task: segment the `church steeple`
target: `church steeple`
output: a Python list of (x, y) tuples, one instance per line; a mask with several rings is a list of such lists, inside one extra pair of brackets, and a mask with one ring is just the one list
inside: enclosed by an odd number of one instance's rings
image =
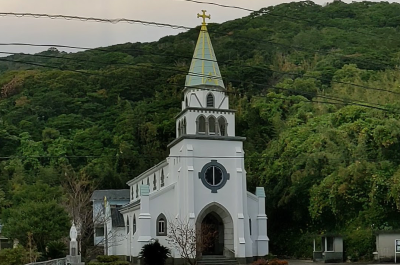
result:
[(218, 86), (225, 89), (217, 61), (214, 51), (207, 28), (206, 18), (210, 19), (212, 17), (210, 15), (206, 15), (206, 11), (202, 10), (203, 14), (197, 14), (197, 17), (203, 19), (201, 29), (194, 53), (189, 72), (187, 76), (185, 85), (186, 87), (201, 86)]
[(204, 10), (196, 16), (203, 19), (199, 36), (195, 49), (189, 72), (186, 78), (185, 88), (183, 91), (182, 112), (177, 116), (176, 123), (176, 132), (177, 138), (184, 137), (199, 137), (216, 140), (220, 140), (223, 137), (235, 137), (235, 111), (229, 108), (229, 101), (214, 51), (207, 29), (206, 18), (210, 19), (210, 15), (206, 15), (206, 11)]

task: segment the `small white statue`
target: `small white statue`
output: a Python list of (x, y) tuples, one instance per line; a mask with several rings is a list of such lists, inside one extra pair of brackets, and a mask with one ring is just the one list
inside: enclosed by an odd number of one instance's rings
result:
[(77, 230), (74, 223), (73, 224), (70, 230), (70, 235), (71, 241), (76, 241), (77, 237)]

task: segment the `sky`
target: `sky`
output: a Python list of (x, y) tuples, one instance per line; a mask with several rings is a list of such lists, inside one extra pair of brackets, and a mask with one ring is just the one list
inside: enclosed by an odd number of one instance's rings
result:
[[(195, 16), (204, 9), (212, 16), (210, 22), (219, 23), (245, 16), (251, 12), (190, 2), (183, 0), (0, 0), (0, 12), (55, 14), (114, 19), (123, 18), (150, 21), (194, 27), (200, 24), (201, 20)], [(95, 48), (130, 42), (142, 42), (155, 41), (164, 36), (179, 34), (181, 30), (136, 24), (120, 23), (115, 24), (66, 20), (62, 19), (34, 18), (26, 17), (20, 18), (8, 16), (0, 16), (0, 43), (16, 43), (53, 44)], [(256, 10), (265, 7), (291, 1), (283, 0), (200, 0), (221, 4), (238, 6)], [(47, 49), (18, 46), (0, 46), (0, 51), (32, 53)], [(327, 0), (315, 0), (314, 2), (321, 5), (326, 4)], [(390, 2), (400, 2), (400, 0), (395, 0)], [(77, 50), (66, 50), (72, 52)]]

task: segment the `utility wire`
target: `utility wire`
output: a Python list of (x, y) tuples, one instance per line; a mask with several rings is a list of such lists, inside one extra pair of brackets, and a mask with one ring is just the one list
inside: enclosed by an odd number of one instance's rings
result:
[[(281, 157), (270, 157), (265, 155), (249, 156), (199, 156), (171, 155), (167, 155), (166, 158), (177, 158), (200, 159), (245, 159), (246, 161), (263, 159), (270, 160), (277, 160)], [(290, 160), (311, 159), (311, 160), (315, 159), (317, 160), (326, 159), (330, 161), (344, 161), (348, 160), (357, 161), (381, 162), (386, 161), (396, 161), (400, 162), (400, 158), (382, 159), (376, 159), (360, 158), (358, 159), (353, 157), (345, 158), (330, 158), (326, 156), (320, 157), (307, 156), (303, 157), (301, 156), (299, 157), (294, 157), (290, 158), (286, 157), (282, 160)], [(18, 155), (16, 156), (1, 156), (0, 160), (19, 158), (20, 159), (32, 158), (36, 159), (49, 158), (66, 158), (70, 159), (91, 158), (114, 158), (119, 156), (117, 155), (105, 155), (97, 156), (93, 155), (79, 156), (75, 155), (55, 156), (43, 155), (45, 156), (24, 156)], [(125, 157), (122, 159), (138, 159), (142, 158), (147, 159), (159, 159), (160, 157), (158, 156), (140, 155), (140, 157), (135, 156), (129, 157)]]
[(106, 23), (110, 23), (115, 24), (123, 22), (133, 24), (141, 24), (146, 26), (169, 27), (175, 29), (182, 29), (186, 30), (193, 29), (190, 27), (157, 22), (129, 19), (124, 18), (112, 19), (99, 18), (78, 16), (62, 15), (58, 14), (54, 15), (48, 14), (26, 13), (2, 12), (0, 12), (0, 16), (9, 16), (22, 17), (45, 18), (56, 19), (75, 20), (86, 21)]
[[(265, 86), (264, 84), (256, 83), (251, 82), (250, 84), (260, 87), (264, 89), (274, 89), (280, 91), (288, 91), (294, 93), (327, 99), (338, 101), (344, 103), (347, 105), (354, 105), (359, 106), (376, 109), (389, 112), (391, 111), (382, 107), (384, 106), (378, 104), (374, 104), (369, 102), (357, 100), (353, 100), (350, 103), (348, 99), (326, 95), (316, 95), (312, 93), (304, 91), (285, 88), (273, 86)], [(66, 69), (54, 66), (43, 65), (33, 62), (29, 62), (18, 60), (12, 60), (0, 58), (0, 61), (19, 63), (36, 66), (68, 71), (84, 74), (105, 77), (105, 75), (83, 71)], [(159, 66), (154, 66), (137, 64), (131, 66), (151, 68), (153, 69), (186, 74), (190, 76), (203, 77), (214, 79), (219, 79), (221, 78), (189, 72), (181, 70), (168, 68)], [(228, 81), (233, 82), (250, 83), (239, 80), (228, 79)], [(193, 87), (197, 89), (203, 89), (198, 87)], [(369, 103), (371, 105), (365, 105)], [(375, 105), (377, 106), (370, 106)]]
[[(178, 73), (186, 74), (190, 76), (200, 77), (204, 77), (212, 79), (219, 79), (221, 78), (200, 74), (174, 69), (159, 66), (155, 66), (136, 64), (138, 65), (130, 65), (136, 67), (142, 67), (151, 68), (156, 70), (160, 70)], [(30, 65), (43, 67), (47, 67), (55, 69), (70, 71), (78, 73), (104, 77), (105, 75), (94, 73), (76, 70), (72, 70), (60, 68), (59, 67), (43, 65), (32, 62), (28, 62), (19, 60), (0, 59), (0, 61), (6, 61), (26, 64)], [(312, 93), (303, 91), (295, 90), (285, 88), (270, 86), (266, 88), (274, 88), (272, 89), (287, 91), (297, 93), (305, 94), (311, 96), (315, 96)], [(348, 99), (345, 99), (337, 97), (320, 95), (316, 95), (318, 97), (335, 100), (346, 103), (346, 105), (350, 104)], [(381, 107), (381, 105), (358, 100), (352, 100), (360, 103), (350, 103), (361, 106), (368, 106), (363, 104), (358, 104), (361, 103), (375, 105), (381, 110), (388, 110)], [(259, 86), (264, 88), (265, 84), (253, 83), (250, 84)], [(249, 83), (247, 82), (243, 82), (239, 80), (227, 79), (229, 81), (236, 82)], [(197, 89), (201, 89), (203, 88), (193, 87)], [(367, 107), (373, 107), (372, 105)]]
[[(352, 83), (333, 80), (330, 80), (326, 78), (317, 77), (304, 74), (285, 72), (277, 71), (270, 68), (263, 67), (257, 66), (242, 66), (238, 66), (240, 67), (249, 68), (259, 70), (266, 70), (275, 73), (283, 75), (288, 75), (298, 77), (302, 77), (309, 78), (322, 81), (328, 81), (332, 83), (335, 83), (353, 86), (361, 88), (373, 90), (386, 92), (395, 94), (400, 95), (400, 92), (397, 92), (385, 89), (367, 86)], [(0, 54), (21, 55), (38, 57), (70, 60), (84, 62), (88, 62), (97, 63), (109, 66), (110, 65), (134, 65), (127, 63), (106, 63), (98, 61), (82, 60), (80, 59), (70, 58), (63, 56), (54, 56), (38, 54), (29, 54), (9, 52), (0, 52)], [(152, 55), (182, 58), (191, 60), (192, 59), (203, 61), (207, 61), (216, 62), (222, 64), (228, 64), (227, 62), (208, 59), (200, 58), (178, 55), (168, 55), (161, 53), (150, 52), (139, 49), (120, 49), (123, 51), (134, 51), (144, 53), (148, 53)], [(92, 48), (79, 47), (75, 46), (57, 45), (50, 45), (18, 43), (0, 43), (0, 46), (15, 45), (34, 46), (47, 47), (66, 48), (86, 50), (90, 50)], [(114, 52), (106, 49), (96, 48), (92, 50), (106, 52)]]
[[(126, 22), (131, 21), (131, 23), (139, 23), (145, 26), (152, 25), (163, 27), (170, 27), (176, 29), (185, 29), (187, 30), (194, 29), (190, 27), (163, 23), (162, 23), (128, 19), (105, 19), (99, 18), (83, 17), (63, 15), (40, 14), (26, 13), (16, 13), (9, 12), (5, 13), (0, 13), (0, 16), (10, 16), (23, 17), (28, 16), (36, 18), (50, 18), (55, 19), (57, 18), (69, 20), (73, 20), (101, 22), (107, 22), (111, 23)], [(263, 40), (263, 42), (269, 43), (273, 45), (280, 46), (291, 49), (311, 52), (315, 53), (330, 54), (342, 58), (349, 59), (349, 57), (345, 55), (338, 54), (332, 51), (327, 51), (315, 50), (308, 48), (280, 43), (275, 42), (270, 40)], [(384, 65), (387, 67), (392, 67), (392, 65), (386, 62), (374, 63), (376, 62), (368, 62), (371, 64), (380, 67)], [(246, 40), (250, 40), (255, 41), (259, 44), (260, 39), (256, 38), (252, 38), (239, 36), (235, 36), (235, 38)], [(229, 35), (228, 33), (212, 29), (208, 29), (208, 33), (215, 33), (223, 35)], [(366, 63), (367, 61), (359, 58), (350, 58), (353, 60)]]

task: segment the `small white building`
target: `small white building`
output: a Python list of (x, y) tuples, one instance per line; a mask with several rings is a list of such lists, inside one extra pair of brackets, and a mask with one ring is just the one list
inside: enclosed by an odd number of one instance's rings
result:
[(400, 259), (400, 231), (396, 230), (398, 231), (378, 231), (376, 234), (376, 252), (374, 252), (375, 258), (376, 259), (380, 262), (390, 262), (399, 261)]
[[(203, 13), (203, 23), (183, 92), (182, 111), (176, 116), (176, 139), (169, 144), (170, 154), (166, 159), (128, 182), (130, 190), (130, 200), (128, 204), (120, 208), (126, 227), (127, 238), (125, 248), (125, 256), (136, 258), (142, 247), (156, 237), (163, 245), (168, 246), (167, 237), (170, 222), (177, 220), (188, 222), (196, 226), (207, 224), (217, 226), (219, 231), (216, 245), (199, 255), (222, 255), (235, 258), (242, 263), (252, 261), (254, 257), (268, 255), (267, 217), (265, 213), (265, 193), (262, 187), (257, 188), (254, 194), (247, 191), (243, 144), (246, 138), (235, 135), (235, 110), (229, 108), (229, 98), (221, 76), (205, 21), (206, 17)], [(173, 259), (181, 259), (177, 250), (171, 249)]]
[[(94, 246), (104, 246), (106, 242), (105, 233), (105, 228), (107, 223), (110, 228), (115, 228), (111, 232), (107, 233), (107, 237), (108, 241), (114, 240), (115, 234), (117, 234), (117, 231), (125, 228), (124, 220), (120, 212), (118, 211), (120, 207), (130, 202), (130, 198), (129, 189), (122, 189), (120, 190), (95, 190), (92, 195), (91, 200), (93, 204), (93, 211), (94, 233)], [(105, 216), (105, 198), (109, 208), (110, 216)], [(120, 246), (126, 243), (117, 242), (119, 244), (110, 243), (109, 246), (114, 245), (115, 247)]]

